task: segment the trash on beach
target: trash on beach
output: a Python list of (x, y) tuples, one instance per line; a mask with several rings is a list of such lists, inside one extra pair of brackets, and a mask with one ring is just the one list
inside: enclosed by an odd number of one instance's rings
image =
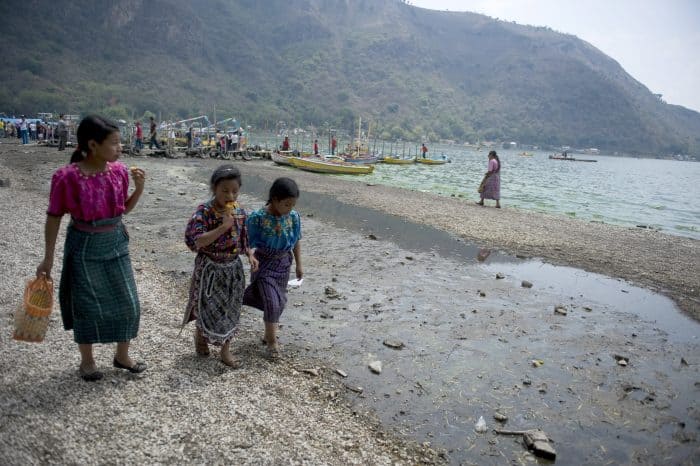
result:
[(342, 298), (342, 295), (336, 290), (332, 287), (330, 286), (326, 286), (324, 292), (326, 296), (327, 297), (331, 299), (338, 299)]
[(485, 261), (489, 256), (491, 252), (491, 250), (489, 249), (483, 248), (481, 249), (480, 249), (477, 255), (477, 259), (480, 263), (481, 262)]
[(498, 272), (500, 273), (496, 273), (496, 279), (504, 279), (505, 277), (502, 273)]
[(390, 339), (385, 339), (383, 342), (384, 345), (394, 349), (401, 349), (405, 346), (403, 342), (398, 340)]
[(371, 361), (368, 366), (371, 371), (376, 374), (380, 374), (382, 371), (382, 365), (381, 361)]
[(624, 367), (628, 365), (629, 361), (629, 358), (625, 356), (619, 355), (615, 354), (617, 355), (613, 355), (614, 359), (616, 360), (617, 364)]
[(530, 282), (526, 280), (524, 280), (521, 282), (521, 286), (525, 288), (532, 288), (533, 284)]
[(304, 279), (302, 278), (298, 279), (293, 279), (288, 281), (288, 287), (293, 288), (300, 287), (302, 284)]
[(484, 416), (480, 416), (475, 426), (474, 430), (478, 433), (483, 433), (487, 431), (488, 429), (486, 425), (486, 423), (483, 417)]
[(300, 370), (301, 372), (309, 374), (316, 377), (319, 376), (319, 372), (317, 368), (304, 368)]
[(335, 369), (335, 372), (339, 375), (344, 378), (348, 376), (348, 374), (344, 371), (341, 369)]
[(522, 431), (512, 431), (495, 429), (495, 433), (503, 435), (519, 435), (523, 437), (525, 446), (537, 456), (554, 461), (556, 458), (556, 452), (551, 444), (551, 440), (546, 433), (539, 429), (526, 430)]
[(554, 311), (557, 314), (565, 316), (569, 313), (568, 312), (565, 306), (560, 304), (555, 306)]
[(531, 361), (533, 366), (536, 367), (536, 368), (541, 366), (544, 365), (544, 360), (539, 359), (535, 359)]
[(497, 411), (497, 412), (494, 413), (493, 418), (497, 421), (503, 423), (505, 423), (508, 419), (509, 418), (505, 415)]

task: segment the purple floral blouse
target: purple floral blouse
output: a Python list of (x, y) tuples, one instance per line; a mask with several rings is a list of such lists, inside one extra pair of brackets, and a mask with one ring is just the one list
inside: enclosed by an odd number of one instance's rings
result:
[(203, 234), (217, 228), (222, 224), (223, 218), (213, 207), (213, 199), (208, 202), (200, 205), (189, 220), (185, 234), (185, 240), (188, 247), (193, 251), (202, 253), (217, 261), (227, 261), (240, 254), (246, 253), (248, 249), (248, 238), (246, 226), (246, 211), (236, 203), (234, 216), (236, 220), (233, 227), (206, 247), (198, 249), (194, 242)]

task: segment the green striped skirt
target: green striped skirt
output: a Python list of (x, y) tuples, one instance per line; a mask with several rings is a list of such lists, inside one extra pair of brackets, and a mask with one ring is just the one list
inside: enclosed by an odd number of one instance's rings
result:
[(140, 318), (140, 307), (128, 249), (129, 239), (126, 229), (120, 217), (98, 221), (88, 224), (76, 221), (72, 221), (67, 230), (59, 292), (59, 299), (64, 328), (74, 332), (74, 341), (80, 344), (126, 342), (137, 336)]

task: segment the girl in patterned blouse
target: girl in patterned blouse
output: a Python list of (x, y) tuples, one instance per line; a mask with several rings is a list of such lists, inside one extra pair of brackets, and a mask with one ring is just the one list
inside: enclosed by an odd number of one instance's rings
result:
[(231, 164), (216, 168), (211, 178), (212, 199), (198, 207), (188, 223), (185, 236), (187, 246), (197, 253), (190, 289), (189, 300), (182, 325), (196, 319), (195, 348), (197, 355), (205, 356), (209, 354), (208, 344), (221, 346), (220, 356), (223, 363), (236, 369), (240, 363), (230, 354), (230, 343), (235, 334), (239, 320), (245, 283), (244, 271), (239, 255), (248, 254), (252, 272), (257, 270), (258, 262), (248, 248), (245, 210), (238, 205), (237, 199), (241, 186), (241, 172)]
[(265, 337), (269, 357), (274, 360), (279, 359), (280, 355), (277, 340), (278, 323), (287, 301), (287, 284), (293, 256), (296, 266), (296, 277), (300, 280), (303, 276), (300, 242), (301, 236), (301, 228), (300, 217), (297, 211), (293, 210), (299, 196), (299, 190), (295, 181), (288, 178), (278, 178), (271, 186), (266, 206), (250, 214), (247, 222), (250, 247), (255, 249), (254, 254), (259, 263), (257, 270), (252, 272), (251, 283), (245, 290), (243, 303), (264, 311)]

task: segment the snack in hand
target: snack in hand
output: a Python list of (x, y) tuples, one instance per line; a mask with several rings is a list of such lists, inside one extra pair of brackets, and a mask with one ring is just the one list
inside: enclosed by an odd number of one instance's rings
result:
[(131, 166), (130, 168), (129, 166), (129, 171), (133, 173), (134, 172), (140, 168), (136, 166)]
[(236, 203), (234, 202), (227, 202), (226, 204), (226, 208), (231, 210), (235, 208), (236, 207)]

